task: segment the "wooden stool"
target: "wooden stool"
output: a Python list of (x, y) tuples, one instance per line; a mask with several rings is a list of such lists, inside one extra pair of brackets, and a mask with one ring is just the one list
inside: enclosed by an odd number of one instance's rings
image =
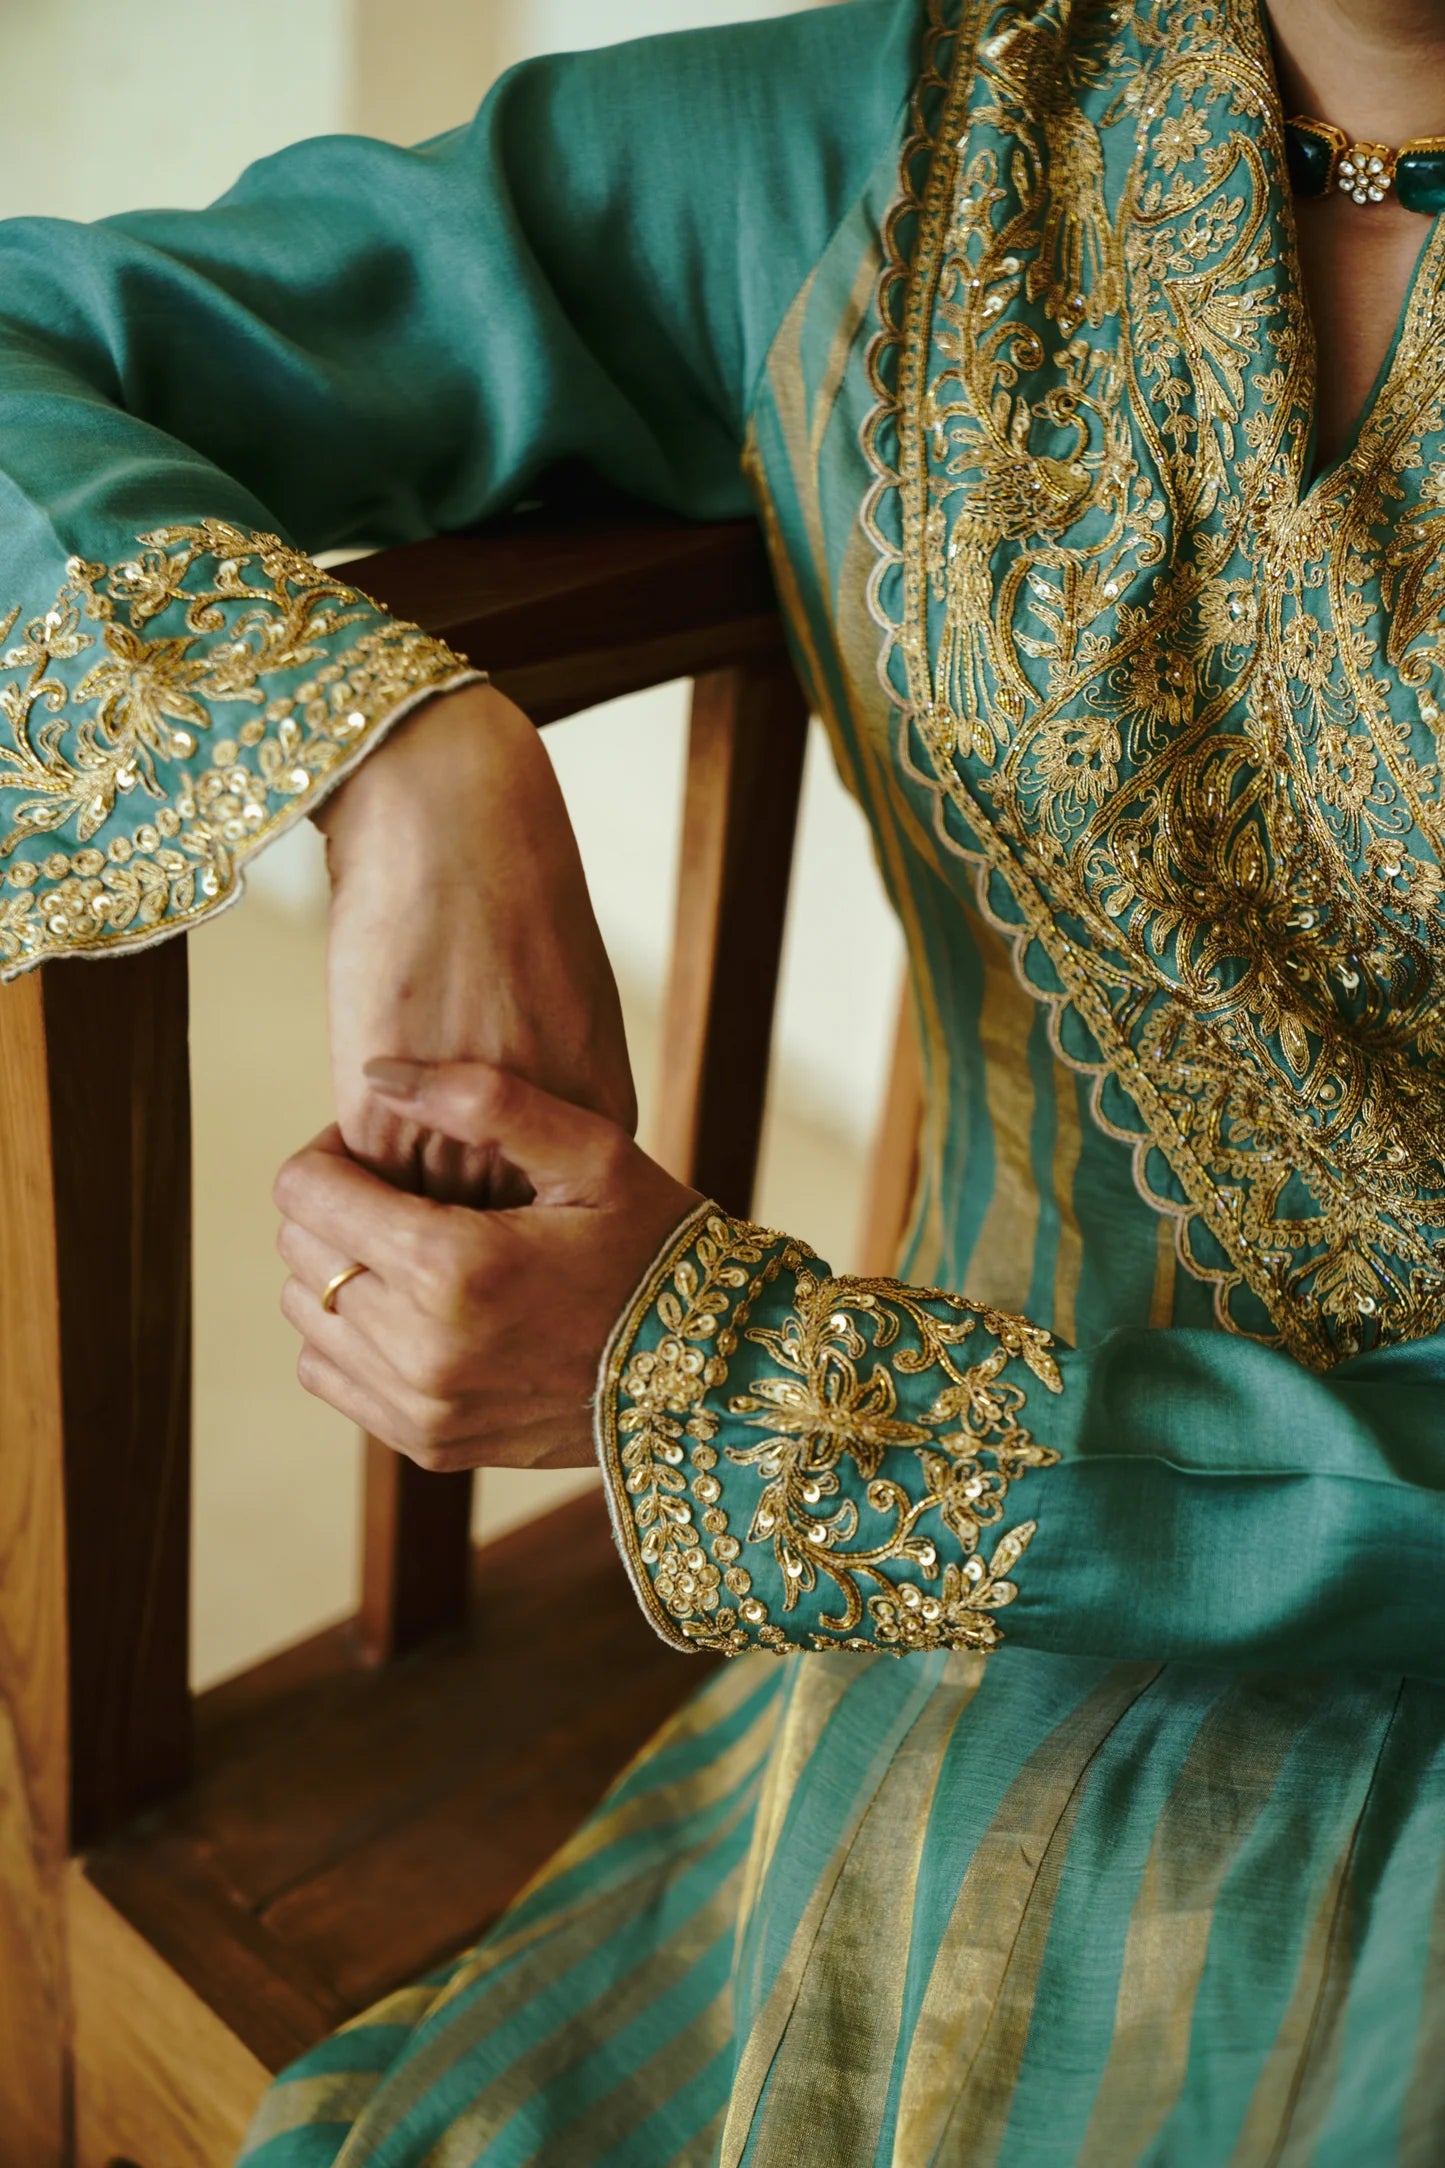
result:
[[(182, 937), (125, 960), (55, 963), (0, 993), (0, 2161), (8, 2168), (227, 2168), (268, 2077), (369, 2002), (475, 1940), (595, 1803), (609, 1781), (704, 1674), (653, 1637), (615, 1557), (600, 1498), (582, 1497), (474, 1553), (469, 1477), (437, 1477), (367, 1441), (363, 1586), (357, 1616), (193, 1700), (188, 1689), (191, 1267), (186, 951)], [(540, 724), (678, 676), (696, 679), (657, 1155), (681, 1177), (742, 1213), (752, 1197), (807, 724), (756, 528), (687, 525), (632, 507), (593, 507), (580, 516), (526, 515), (482, 533), (380, 553), (359, 570), (367, 591), (477, 660)], [(919, 1091), (911, 1030), (902, 1026), (870, 1192), (866, 1269), (890, 1269), (912, 1188)]]

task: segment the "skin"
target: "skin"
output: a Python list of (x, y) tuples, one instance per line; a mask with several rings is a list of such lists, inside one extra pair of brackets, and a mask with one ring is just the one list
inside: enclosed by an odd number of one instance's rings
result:
[[(321, 814), (333, 875), (329, 997), (339, 1123), (285, 1164), (276, 1183), (280, 1251), (290, 1270), (282, 1307), (303, 1341), (298, 1373), (305, 1388), (427, 1468), (589, 1465), (593, 1458), (590, 1404), (601, 1354), (613, 1325), (651, 1259), (698, 1200), (632, 1142), (635, 1105), (617, 996), (550, 761), (526, 717), (489, 686), (426, 703), (337, 794)], [(1393, 144), (1445, 131), (1445, 0), (1270, 0), (1284, 109), (1330, 119), (1357, 139)], [(1295, 205), (1301, 272), (1318, 342), (1316, 473), (1346, 452), (1387, 352), (1429, 225), (1392, 200), (1366, 208), (1334, 195)], [(319, 1301), (328, 1280), (353, 1260), (369, 1269), (342, 1289), (334, 1316)]]
[[(485, 1465), (555, 1467), (587, 1464), (592, 1458), (590, 1404), (602, 1347), (649, 1260), (699, 1199), (644, 1154), (621, 1126), (549, 1094), (507, 1070), (484, 1064), (417, 1065), (387, 1060), (370, 1067), (371, 1088), (404, 1125), (434, 1132), (521, 1169), (534, 1195), (525, 1207), (479, 1211), (393, 1190), (352, 1160), (334, 1128), (288, 1162), (277, 1179), (281, 1254), (292, 1271), (283, 1296), (283, 1312), (302, 1336), (301, 1383), (321, 1398), (428, 1469), (453, 1470)], [(370, 1268), (342, 1290), (335, 1313), (324, 1313), (318, 1292), (353, 1259)]]
[[(1284, 111), (1330, 120), (1354, 139), (1397, 146), (1415, 137), (1445, 135), (1445, 0), (1271, 0), (1269, 10)], [(1391, 193), (1380, 205), (1361, 206), (1339, 192), (1295, 203), (1300, 265), (1318, 345), (1315, 472), (1329, 466), (1347, 450), (1387, 352), (1431, 222), (1401, 207)]]
[(373, 1055), (504, 1061), (532, 1081), (605, 1115), (631, 1132), (637, 1112), (619, 1001), (559, 787), (539, 734), (520, 708), (485, 684), (424, 704), (319, 812), (333, 885), (327, 957), (334, 1093), (341, 1136), (354, 1156), (395, 1183), (473, 1205), (525, 1200), (515, 1174), (408, 1118), (370, 1091), (361, 1070)]

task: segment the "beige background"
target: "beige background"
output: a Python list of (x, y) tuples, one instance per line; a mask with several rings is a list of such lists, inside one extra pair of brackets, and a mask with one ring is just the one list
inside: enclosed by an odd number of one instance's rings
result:
[[(195, 1670), (206, 1681), (350, 1608), (356, 1565), (357, 1455), (349, 1428), (295, 1386), (293, 1341), (277, 1312), (269, 1180), (281, 1158), (329, 1118), (320, 981), (325, 916), (318, 852), (309, 829), (261, 860), (248, 902), (192, 940), (198, 1251)], [(745, 0), (232, 0), (188, 0), (0, 0), (0, 78), (11, 87), (0, 151), (0, 213), (92, 217), (139, 203), (203, 204), (253, 158), (306, 134), (351, 128), (409, 142), (465, 119), (497, 71), (531, 53), (786, 10)], [(785, 964), (780, 1041), (759, 1210), (847, 1265), (896, 993), (899, 948), (859, 818), (815, 743), (808, 772), (799, 891)], [(677, 687), (579, 719), (547, 734), (577, 826), (601, 921), (621, 982), (645, 1112), (658, 1055), (656, 1009), (675, 875), (685, 690)], [(568, 1478), (495, 1473), (479, 1483), (479, 1525), (484, 1535), (559, 1498)]]

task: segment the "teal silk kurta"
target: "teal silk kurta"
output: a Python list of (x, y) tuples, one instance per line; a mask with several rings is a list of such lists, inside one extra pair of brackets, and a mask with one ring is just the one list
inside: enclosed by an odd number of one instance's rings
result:
[(461, 665), (302, 554), (444, 530), (506, 505), (564, 457), (698, 515), (761, 509), (802, 669), (864, 809), (908, 940), (929, 1094), (922, 1176), (903, 1282), (840, 1280), (801, 1243), (703, 1211), (680, 1230), (617, 1325), (599, 1391), (599, 1442), (622, 1556), (659, 1631), (739, 1658), (706, 1685), (481, 1947), (338, 2033), (274, 2086), (251, 2134), (247, 2168), (739, 2168), (1371, 2168), (1445, 2160), (1445, 785), (1445, 236), (1430, 228), (1393, 350), (1346, 457), (1315, 469), (1312, 348), (1294, 253), (1279, 111), (1258, 0), (1076, 7), (1063, 0), (859, 0), (791, 20), (537, 64), (506, 79), (471, 127), (411, 154), (338, 139), (268, 160), (208, 213), (0, 230), (0, 590), (11, 598), (0, 758), (0, 950), (10, 966), (165, 937), (233, 896), (245, 859)]

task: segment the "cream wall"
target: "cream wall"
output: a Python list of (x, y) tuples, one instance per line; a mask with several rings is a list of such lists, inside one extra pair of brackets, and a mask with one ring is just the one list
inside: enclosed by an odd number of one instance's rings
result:
[[(203, 204), (253, 158), (307, 134), (349, 127), (408, 142), (464, 120), (499, 69), (534, 52), (785, 11), (767, 0), (345, 0), (243, 0), (242, 9), (194, 0), (179, 14), (170, 0), (0, 0), (0, 79), (12, 87), (0, 149), (0, 216), (33, 212), (88, 217), (140, 203)], [(280, 1157), (328, 1118), (321, 991), (323, 885), (314, 838), (308, 830), (260, 861), (249, 905), (195, 939), (192, 952), (198, 1186), (197, 1673), (211, 1677), (349, 1607), (355, 1574), (356, 1458), (346, 1426), (294, 1386), (292, 1340), (276, 1313), (268, 1179)], [(809, 760), (798, 898), (785, 959), (780, 1046), (759, 1208), (848, 1263), (865, 1143), (879, 1094), (899, 972), (898, 944), (860, 821), (817, 743)], [(674, 687), (548, 732), (625, 999), (645, 1099), (657, 1058), (656, 1009), (675, 880), (686, 692)], [(560, 1478), (487, 1475), (480, 1489), (485, 1531), (556, 1499)]]
[(299, 137), (344, 126), (350, 92), (351, 0), (243, 0), (240, 8), (195, 0), (180, 11), (166, 0), (0, 0), (0, 81), (5, 87), (5, 112), (0, 134), (0, 217), (32, 213), (89, 219), (135, 205), (203, 203), (225, 188), (246, 163)]
[[(787, 11), (781, 0), (401, 0), (248, 0), (243, 12), (198, 0), (179, 17), (170, 0), (0, 0), (0, 81), (45, 92), (11, 97), (0, 142), (0, 217), (33, 211), (86, 218), (141, 203), (201, 204), (222, 190), (249, 160), (306, 134), (351, 127), (407, 142), (464, 120), (499, 69), (537, 52)], [(801, 889), (830, 938), (821, 946), (794, 934), (785, 964), (779, 1044), (789, 1083), (825, 1121), (855, 1138), (867, 1135), (878, 1098), (899, 949), (859, 822), (818, 746), (808, 772)], [(671, 848), (681, 769), (680, 693), (631, 704), (602, 726), (575, 724), (551, 740), (576, 818), (601, 920), (620, 974), (644, 1000), (659, 976), (675, 868)], [(260, 864), (257, 887), (278, 902), (313, 908), (320, 891), (319, 857), (308, 833)]]

